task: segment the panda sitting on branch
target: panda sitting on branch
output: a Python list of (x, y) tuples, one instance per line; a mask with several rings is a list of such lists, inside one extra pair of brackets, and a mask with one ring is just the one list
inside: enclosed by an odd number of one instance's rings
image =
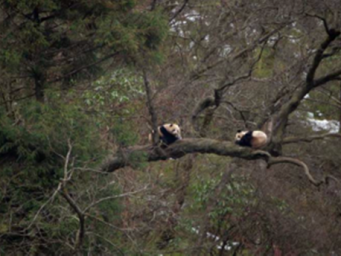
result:
[[(161, 146), (166, 147), (172, 144), (178, 140), (181, 140), (182, 138), (181, 134), (181, 130), (179, 126), (177, 124), (173, 123), (167, 123), (158, 127), (158, 133), (161, 144)], [(149, 141), (152, 141), (152, 134), (149, 134)]]

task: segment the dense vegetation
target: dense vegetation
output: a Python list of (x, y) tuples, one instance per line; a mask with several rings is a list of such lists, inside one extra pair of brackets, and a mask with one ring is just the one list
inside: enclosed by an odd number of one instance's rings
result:
[[(247, 1), (243, 0), (96, 0), (92, 1), (76, 0), (2, 0), (0, 7), (0, 255), (329, 255), (341, 255), (341, 168), (341, 83), (341, 18), (341, 2), (334, 0)], [(181, 126), (184, 139), (164, 149), (148, 141), (148, 134), (164, 122), (176, 122)], [(234, 134), (239, 129), (263, 129), (271, 139), (266, 148), (257, 151), (234, 145)]]

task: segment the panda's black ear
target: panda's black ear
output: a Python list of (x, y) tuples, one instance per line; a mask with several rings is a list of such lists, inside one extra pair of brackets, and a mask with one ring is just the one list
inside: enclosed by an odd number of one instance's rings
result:
[(242, 131), (242, 130), (238, 130), (237, 133), (243, 132)]

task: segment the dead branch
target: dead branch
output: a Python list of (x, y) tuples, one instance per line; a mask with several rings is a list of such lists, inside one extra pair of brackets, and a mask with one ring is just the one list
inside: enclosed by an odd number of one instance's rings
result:
[(319, 15), (306, 13), (305, 15), (309, 17), (317, 18), (321, 20), (323, 23), (326, 33), (329, 34), (330, 32), (328, 24), (325, 18), (324, 18), (320, 16)]
[(283, 144), (297, 143), (302, 142), (311, 142), (315, 140), (319, 140), (324, 139), (328, 137), (332, 137), (341, 138), (341, 134), (339, 133), (325, 133), (327, 134), (315, 135), (307, 137), (288, 137), (283, 139)]
[(271, 157), (268, 161), (268, 167), (269, 167), (276, 164), (285, 163), (290, 163), (299, 166), (303, 168), (306, 176), (307, 176), (309, 180), (313, 185), (317, 186), (321, 185), (324, 181), (316, 181), (312, 176), (310, 173), (308, 166), (303, 162), (297, 159), (286, 157), (275, 157), (277, 158)]
[[(288, 24), (282, 24), (277, 28), (264, 35), (260, 35), (262, 36), (256, 40), (249, 46), (239, 51), (235, 54), (229, 58), (229, 61), (233, 61), (244, 55), (246, 53), (254, 50), (259, 44), (263, 44), (265, 42), (272, 36), (280, 31), (285, 28)], [(195, 80), (199, 79), (201, 75), (214, 68), (218, 66), (226, 61), (226, 59), (219, 59), (219, 60), (212, 64), (198, 71), (194, 72), (191, 76), (191, 80)]]
[(183, 11), (188, 3), (189, 0), (184, 0), (183, 4), (182, 5), (174, 14), (170, 19), (169, 22), (170, 23)]
[(314, 58), (312, 66), (311, 66), (306, 79), (307, 84), (311, 86), (313, 83), (314, 78), (316, 71), (320, 64), (323, 58), (323, 54), (324, 52), (328, 47), (340, 34), (340, 32), (333, 29), (330, 29), (328, 32), (328, 36), (325, 40), (320, 46)]
[(65, 188), (63, 188), (61, 192), (61, 194), (66, 200), (71, 207), (76, 213), (79, 219), (79, 226), (80, 226), (79, 230), (77, 234), (77, 238), (75, 244), (75, 250), (76, 250), (82, 245), (85, 232), (85, 219), (84, 215), (82, 211), (76, 203), (69, 194)]
[(73, 172), (68, 172), (69, 163), (72, 150), (72, 145), (70, 139), (68, 139), (68, 149), (69, 147), (67, 154), (65, 158), (64, 169), (64, 177), (59, 186), (58, 187), (61, 192), (62, 198), (63, 196), (74, 211), (75, 211), (78, 216), (79, 220), (79, 229), (77, 233), (77, 238), (75, 243), (75, 247), (74, 249), (76, 250), (82, 245), (85, 232), (85, 218), (83, 212), (69, 194), (66, 188), (66, 183), (71, 179), (72, 173)]
[(225, 80), (221, 81), (221, 82), (218, 88), (214, 89), (214, 97), (208, 97), (200, 102), (194, 112), (192, 116), (192, 124), (195, 129), (197, 125), (195, 125), (198, 115), (210, 107), (214, 107), (213, 109), (207, 110), (205, 116), (203, 124), (200, 130), (200, 135), (205, 138), (205, 133), (206, 129), (213, 119), (214, 112), (220, 105), (222, 101), (225, 92), (227, 88), (236, 85), (240, 81), (247, 79), (251, 77), (254, 70), (255, 66), (260, 60), (264, 49), (265, 43), (263, 43), (261, 50), (259, 54), (255, 60), (250, 66), (248, 72), (240, 76), (233, 78), (232, 81), (225, 82)]
[(116, 199), (119, 198), (131, 196), (133, 195), (147, 190), (148, 186), (145, 186), (145, 187), (139, 190), (129, 192), (117, 195), (105, 197), (93, 202), (83, 210), (83, 214), (85, 213), (91, 208), (105, 201), (110, 200)]
[(60, 156), (65, 159), (64, 168), (64, 178), (59, 182), (58, 186), (49, 199), (44, 203), (42, 205), (39, 209), (35, 215), (33, 219), (27, 228), (28, 229), (30, 229), (32, 225), (33, 225), (43, 209), (47, 206), (46, 205), (53, 201), (56, 196), (59, 192), (65, 185), (68, 180), (70, 180), (72, 173), (68, 177), (68, 167), (72, 150), (72, 145), (70, 139), (68, 139), (68, 151), (66, 157)]

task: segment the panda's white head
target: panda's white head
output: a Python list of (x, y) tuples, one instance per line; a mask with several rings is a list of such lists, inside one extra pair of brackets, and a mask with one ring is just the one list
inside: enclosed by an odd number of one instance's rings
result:
[(167, 123), (169, 124), (164, 124), (163, 126), (170, 134), (174, 135), (177, 139), (181, 140), (182, 139), (181, 134), (181, 130), (179, 126), (177, 124), (173, 123)]
[(240, 141), (242, 138), (248, 131), (246, 131), (238, 130), (235, 136), (235, 141), (236, 143)]

